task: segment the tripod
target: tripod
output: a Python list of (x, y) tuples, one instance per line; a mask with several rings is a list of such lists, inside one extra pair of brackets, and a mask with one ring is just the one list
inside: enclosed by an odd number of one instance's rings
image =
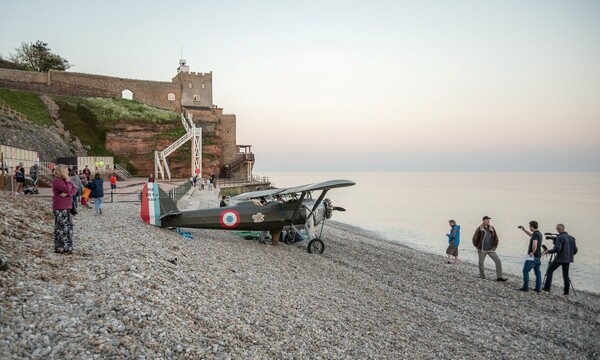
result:
[[(570, 275), (568, 279), (570, 289), (572, 289), (574, 295), (576, 296), (576, 291), (570, 278)], [(553, 253), (549, 256), (548, 267), (553, 262), (555, 254)], [(547, 269), (544, 275), (543, 281), (542, 284), (545, 288), (546, 278), (548, 273), (548, 269)], [(545, 252), (547, 249), (547, 247), (545, 245), (541, 245)]]

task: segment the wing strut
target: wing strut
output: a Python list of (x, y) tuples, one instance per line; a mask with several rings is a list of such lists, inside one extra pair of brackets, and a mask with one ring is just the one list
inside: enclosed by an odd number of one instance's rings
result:
[(314, 205), (309, 215), (310, 216), (312, 216), (314, 212), (323, 200), (327, 193), (329, 189), (324, 189)]

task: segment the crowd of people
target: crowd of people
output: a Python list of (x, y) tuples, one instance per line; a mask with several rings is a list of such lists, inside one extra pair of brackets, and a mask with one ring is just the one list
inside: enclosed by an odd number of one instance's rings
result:
[[(104, 181), (99, 173), (95, 173), (93, 179), (91, 177), (91, 172), (88, 166), (78, 172), (63, 164), (59, 164), (53, 170), (52, 190), (53, 198), (52, 207), (55, 220), (54, 243), (54, 248), (56, 253), (65, 254), (71, 254), (73, 249), (73, 217), (78, 214), (77, 209), (79, 204), (91, 209), (90, 200), (93, 202), (96, 215), (102, 215), (104, 206)], [(109, 179), (112, 191), (117, 188), (117, 175), (113, 173)]]
[[(550, 250), (542, 244), (544, 237), (539, 230), (539, 223), (533, 219), (529, 224), (529, 230), (522, 226), (518, 226), (529, 238), (525, 260), (523, 267), (523, 286), (516, 290), (521, 291), (529, 291), (529, 275), (532, 269), (535, 275), (535, 284), (534, 291), (538, 292), (545, 291), (550, 291), (554, 273), (558, 268), (562, 267), (564, 286), (563, 294), (568, 296), (571, 285), (569, 274), (569, 266), (574, 260), (574, 256), (578, 251), (575, 238), (567, 233), (563, 224), (556, 224), (557, 236), (550, 236), (553, 242), (553, 246)], [(477, 249), (479, 274), (482, 279), (486, 279), (484, 264), (487, 255), (494, 261), (496, 270), (496, 280), (502, 282), (508, 281), (503, 275), (501, 260), (496, 252), (499, 242), (497, 231), (490, 223), (490, 216), (483, 216), (481, 225), (476, 228), (472, 240), (473, 246)], [(448, 246), (446, 251), (447, 259), (446, 264), (459, 263), (458, 250), (460, 243), (460, 227), (455, 220), (449, 220), (450, 232), (446, 235), (448, 239)], [(543, 283), (541, 271), (541, 256), (551, 255), (549, 266), (546, 272), (546, 278)]]

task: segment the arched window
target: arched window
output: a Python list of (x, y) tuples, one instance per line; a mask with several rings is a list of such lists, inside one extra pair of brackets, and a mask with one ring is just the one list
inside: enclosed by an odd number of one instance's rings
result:
[(126, 89), (121, 92), (121, 94), (123, 99), (133, 100), (133, 92), (130, 90)]
[(171, 92), (167, 94), (167, 100), (170, 101), (175, 101), (176, 97), (174, 93)]
[(189, 82), (188, 85), (189, 88), (191, 89), (193, 86), (191, 82)]
[(202, 90), (203, 89), (205, 89), (205, 85), (203, 82), (201, 85)]

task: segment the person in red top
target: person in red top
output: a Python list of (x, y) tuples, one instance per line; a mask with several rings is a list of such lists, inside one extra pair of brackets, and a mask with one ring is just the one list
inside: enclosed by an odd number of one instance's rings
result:
[(110, 178), (110, 182), (111, 190), (115, 190), (117, 187), (117, 177), (115, 173), (113, 173)]
[(55, 219), (54, 246), (56, 253), (65, 254), (71, 254), (73, 247), (73, 221), (71, 211), (73, 203), (73, 197), (78, 190), (71, 180), (68, 174), (68, 169), (66, 165), (58, 164), (54, 171), (55, 176), (52, 182), (53, 202), (53, 212)]

